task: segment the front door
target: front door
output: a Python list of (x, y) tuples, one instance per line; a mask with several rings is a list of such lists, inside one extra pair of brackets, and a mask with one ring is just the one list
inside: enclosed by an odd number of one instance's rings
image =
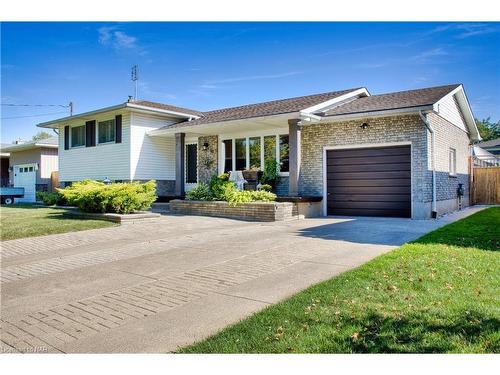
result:
[(24, 198), (16, 198), (14, 202), (36, 202), (36, 164), (24, 164), (14, 166), (14, 187), (20, 187), (24, 188)]
[(192, 189), (198, 183), (197, 176), (197, 143), (193, 143), (189, 144), (186, 144), (185, 149), (185, 162), (186, 160), (185, 167), (186, 169), (185, 174), (185, 190), (188, 191)]

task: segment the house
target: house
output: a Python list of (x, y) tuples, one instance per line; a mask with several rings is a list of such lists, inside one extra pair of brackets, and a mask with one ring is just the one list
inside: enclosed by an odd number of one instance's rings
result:
[(475, 145), (490, 153), (494, 155), (500, 155), (500, 138), (497, 138), (492, 140), (481, 142)]
[(433, 217), (458, 209), (457, 189), (461, 184), (466, 191), (461, 205), (468, 205), (470, 144), (480, 138), (463, 85), (450, 85), (376, 95), (371, 95), (366, 88), (357, 88), (253, 104), (204, 112), (141, 100), (127, 102), (114, 106), (39, 124), (40, 127), (58, 129), (60, 150), (59, 177), (63, 185), (86, 178), (122, 181), (155, 179), (158, 183), (158, 195), (163, 196), (181, 196), (198, 182), (206, 181), (213, 175), (227, 171), (262, 168), (266, 160), (275, 159), (279, 162), (281, 179), (277, 189), (279, 195), (293, 197), (319, 197), (322, 214), (387, 216), (410, 217), (416, 219)]
[(36, 192), (41, 191), (51, 191), (53, 188), (51, 178), (53, 172), (58, 171), (58, 137), (52, 137), (50, 138), (36, 141), (26, 142), (21, 142), (14, 144), (6, 145), (2, 145), (2, 152), (7, 152), (10, 154), (9, 161), (9, 179), (8, 186), (21, 187), (25, 188), (25, 193), (24, 198), (16, 198), (16, 202), (36, 202)]

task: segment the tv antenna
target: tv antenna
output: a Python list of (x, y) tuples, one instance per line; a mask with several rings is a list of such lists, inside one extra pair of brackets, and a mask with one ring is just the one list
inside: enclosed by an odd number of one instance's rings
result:
[(134, 96), (134, 100), (137, 100), (138, 92), (138, 65), (134, 65), (133, 67), (132, 65), (131, 76), (131, 80), (134, 82), (135, 86)]

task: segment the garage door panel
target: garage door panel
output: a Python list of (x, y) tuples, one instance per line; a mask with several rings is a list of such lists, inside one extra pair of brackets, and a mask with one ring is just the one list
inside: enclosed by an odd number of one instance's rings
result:
[(408, 178), (409, 179), (396, 179), (398, 180), (390, 179), (378, 179), (376, 180), (372, 179), (362, 180), (364, 179), (354, 180), (338, 180), (328, 179), (328, 188), (349, 187), (378, 187), (382, 186), (391, 187), (409, 187), (412, 181)]
[(346, 201), (340, 202), (328, 200), (327, 204), (331, 209), (340, 208), (347, 208), (364, 209), (362, 208), (371, 209), (403, 209), (407, 208), (407, 202), (403, 202), (371, 201)]
[(376, 209), (367, 209), (336, 209), (335, 212), (336, 215), (351, 216), (367, 216), (388, 217), (409, 217), (411, 213), (409, 209), (401, 210)]
[(388, 216), (409, 217), (411, 212), (411, 158), (409, 146), (398, 146), (366, 149), (332, 150), (327, 151), (327, 210), (329, 214), (344, 215), (373, 216)]
[(393, 171), (410, 170), (410, 162), (406, 163), (390, 163), (368, 164), (346, 165), (329, 165), (327, 169), (327, 173), (350, 172), (359, 172), (368, 171), (372, 172), (387, 171)]
[[(327, 157), (338, 158), (345, 158), (364, 157), (385, 156), (394, 155), (392, 156), (403, 155), (408, 155), (409, 146), (398, 146), (396, 147), (391, 147), (369, 148), (351, 149), (333, 150), (329, 150), (330, 155)], [(334, 154), (335, 156), (331, 155)]]
[(408, 171), (396, 171), (374, 172), (345, 172), (327, 173), (328, 180), (344, 180), (367, 179), (371, 179), (375, 180), (382, 179), (406, 179), (411, 178), (411, 173), (408, 169)]
[(409, 202), (408, 194), (348, 194), (341, 194), (337, 193), (333, 196), (329, 196), (327, 201), (338, 202), (347, 202), (351, 201), (366, 202), (376, 201), (377, 202)]
[(394, 163), (403, 162), (411, 162), (411, 157), (409, 153), (404, 155), (400, 155), (386, 156), (388, 155), (380, 156), (359, 157), (351, 158), (343, 158), (335, 156), (330, 156), (327, 158), (329, 167), (331, 165), (346, 165), (369, 164)]
[[(336, 186), (335, 189), (335, 195), (344, 194), (374, 194), (375, 190), (373, 189), (379, 187), (365, 186), (356, 187), (354, 186)], [(408, 186), (404, 185), (405, 186), (386, 186), (382, 192), (382, 194), (407, 194)]]

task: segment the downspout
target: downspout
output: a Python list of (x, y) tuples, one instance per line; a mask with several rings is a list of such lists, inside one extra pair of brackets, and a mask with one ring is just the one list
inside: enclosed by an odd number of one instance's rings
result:
[(432, 209), (431, 218), (437, 218), (436, 197), (436, 188), (435, 153), (435, 133), (433, 128), (422, 111), (419, 111), (419, 114), (426, 127), (429, 131), (431, 135), (431, 139), (432, 145), (431, 150), (432, 164), (431, 162), (432, 176)]

